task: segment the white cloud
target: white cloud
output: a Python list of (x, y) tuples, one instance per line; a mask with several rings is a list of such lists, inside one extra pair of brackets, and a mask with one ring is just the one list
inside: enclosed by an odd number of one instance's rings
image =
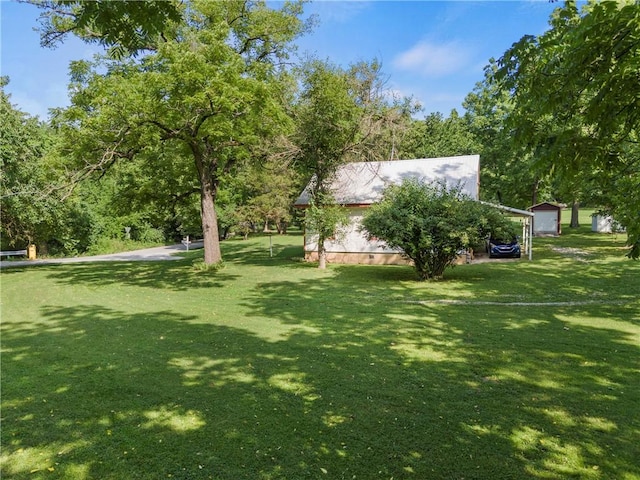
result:
[(11, 94), (10, 103), (18, 110), (28, 114), (31, 116), (38, 116), (42, 120), (46, 120), (48, 117), (48, 109), (42, 102), (22, 92), (6, 92)]
[(10, 82), (5, 89), (6, 93), (10, 94), (10, 102), (16, 109), (33, 116), (37, 116), (42, 120), (49, 119), (49, 108), (66, 107), (70, 104), (66, 85), (62, 82), (58, 81), (38, 86), (34, 86), (31, 81), (21, 85)]
[(441, 44), (435, 44), (424, 41), (421, 41), (409, 49), (397, 55), (393, 60), (393, 64), (397, 69), (412, 71), (428, 77), (439, 77), (451, 74), (459, 71), (467, 66), (472, 57), (470, 50), (456, 42)]
[(318, 14), (321, 22), (326, 22), (345, 23), (353, 17), (358, 15), (364, 10), (371, 6), (371, 2), (364, 0), (349, 1), (333, 0), (324, 0), (326, 1), (315, 2), (311, 3), (311, 13), (315, 13)]

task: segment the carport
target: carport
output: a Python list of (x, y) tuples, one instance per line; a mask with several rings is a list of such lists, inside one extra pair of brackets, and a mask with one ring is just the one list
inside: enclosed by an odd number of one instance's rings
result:
[(480, 203), (493, 207), (511, 214), (510, 216), (520, 217), (522, 226), (522, 249), (526, 254), (528, 259), (532, 261), (532, 249), (533, 227), (533, 219), (535, 214), (532, 212), (502, 205), (485, 202), (481, 201)]

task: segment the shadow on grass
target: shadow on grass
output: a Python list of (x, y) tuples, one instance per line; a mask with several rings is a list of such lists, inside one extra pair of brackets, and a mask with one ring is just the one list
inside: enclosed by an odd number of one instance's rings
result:
[[(640, 422), (636, 413), (640, 396), (640, 341), (638, 304), (550, 307), (526, 307), (426, 305), (407, 304), (402, 298), (411, 291), (389, 284), (349, 283), (355, 269), (339, 267), (334, 279), (262, 284), (250, 305), (264, 316), (316, 329), (330, 369), (325, 387), (331, 389), (329, 377), (338, 386), (333, 396), (352, 406), (356, 390), (371, 401), (360, 406), (368, 413), (348, 428), (351, 434), (374, 431), (376, 422), (381, 428), (369, 441), (373, 444), (381, 437), (393, 440), (386, 448), (399, 453), (383, 462), (368, 458), (377, 467), (395, 465), (382, 473), (399, 478), (634, 478), (640, 473), (636, 459)], [(365, 269), (373, 275), (378, 269)]]
[[(298, 326), (276, 341), (245, 328), (204, 323), (201, 318), (172, 311), (131, 313), (96, 305), (70, 307), (42, 306), (43, 324), (3, 325), (2, 478), (73, 478), (86, 479), (157, 478), (208, 479), (394, 478), (399, 479), (480, 478), (636, 478), (640, 473), (637, 462), (639, 374), (637, 331), (625, 326), (601, 328), (595, 320), (610, 315), (620, 318), (639, 314), (630, 307), (577, 309), (514, 309), (412, 304), (384, 296), (383, 286), (364, 284), (357, 288), (348, 268), (334, 277), (259, 285), (245, 300), (246, 307), (264, 322)], [(402, 277), (407, 270), (396, 269), (394, 275)]]
[[(49, 271), (48, 277), (53, 280), (74, 285), (81, 284), (110, 285), (112, 284), (182, 291), (198, 289), (221, 288), (240, 277), (224, 268), (214, 272), (198, 271), (194, 264), (202, 260), (203, 254), (202, 249), (181, 253), (182, 259), (167, 261), (106, 262), (32, 266), (5, 270), (2, 275), (19, 274), (26, 269), (36, 269)], [(230, 240), (222, 243), (224, 262), (240, 265), (269, 266), (282, 268), (309, 269), (314, 267), (302, 261), (303, 253), (302, 246), (290, 246), (291, 238), (279, 239), (275, 244), (272, 257), (269, 252), (268, 237), (260, 238), (258, 244), (254, 241)]]
[[(640, 394), (640, 314), (637, 299), (637, 267), (620, 269), (617, 263), (580, 264), (565, 258), (560, 276), (557, 258), (530, 263), (461, 266), (449, 272), (444, 282), (418, 283), (409, 267), (332, 266), (329, 271), (315, 275), (315, 266), (296, 261), (303, 249), (278, 241), (270, 257), (267, 237), (255, 242), (224, 242), (223, 251), (229, 267), (211, 276), (194, 273), (191, 264), (200, 255), (194, 251), (183, 261), (46, 267), (49, 281), (64, 284), (141, 286), (169, 290), (201, 289), (212, 293), (211, 307), (189, 309), (190, 296), (172, 310), (125, 304), (122, 309), (100, 305), (39, 305), (39, 319), (15, 318), (2, 324), (2, 478), (145, 479), (302, 479), (306, 478), (485, 479), (637, 478), (640, 474), (637, 458), (640, 421), (637, 413)], [(224, 321), (202, 313), (217, 310), (216, 294), (234, 282), (243, 288), (226, 302), (238, 304)], [(508, 304), (527, 299), (562, 301), (597, 299), (597, 303), (554, 306)], [(437, 302), (461, 297), (470, 304), (445, 304)], [(237, 264), (251, 272), (251, 278), (241, 278)], [(486, 301), (506, 301), (504, 306), (478, 303)]]
[(193, 265), (193, 259), (180, 260), (143, 262), (108, 262), (45, 266), (39, 266), (38, 269), (49, 269), (48, 277), (53, 280), (74, 285), (81, 284), (109, 285), (113, 284), (180, 291), (196, 289), (217, 288), (224, 286), (227, 282), (237, 277), (222, 270), (215, 272), (198, 272)]

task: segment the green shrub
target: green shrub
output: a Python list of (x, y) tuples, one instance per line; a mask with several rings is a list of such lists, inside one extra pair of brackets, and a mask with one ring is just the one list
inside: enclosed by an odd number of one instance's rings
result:
[(413, 179), (408, 179), (397, 185), (393, 185), (385, 189), (382, 200), (370, 208), (363, 218), (362, 225), (365, 233), (369, 239), (378, 238), (388, 246), (400, 250), (404, 256), (412, 260), (418, 276), (420, 280), (441, 278), (446, 267), (453, 265), (460, 252), (480, 243), (488, 237), (496, 234), (513, 238), (516, 231), (513, 224), (494, 208), (475, 201), (463, 194), (459, 187), (451, 187), (443, 183), (426, 183)]

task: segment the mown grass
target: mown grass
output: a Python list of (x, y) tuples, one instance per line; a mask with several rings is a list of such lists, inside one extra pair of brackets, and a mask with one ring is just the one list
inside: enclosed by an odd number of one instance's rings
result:
[(640, 479), (640, 264), (623, 257), (624, 238), (589, 233), (589, 224), (576, 231), (565, 227), (560, 238), (534, 239), (534, 261), (500, 262), (460, 266), (446, 272), (444, 282), (416, 283), (411, 267), (331, 265), (325, 272), (301, 261), (301, 236), (273, 237), (275, 255), (270, 258), (268, 237), (224, 242), (225, 267), (217, 272), (203, 272), (194, 267), (202, 253), (196, 251), (175, 262), (75, 264), (2, 270), (2, 478), (29, 479), (343, 479)]

